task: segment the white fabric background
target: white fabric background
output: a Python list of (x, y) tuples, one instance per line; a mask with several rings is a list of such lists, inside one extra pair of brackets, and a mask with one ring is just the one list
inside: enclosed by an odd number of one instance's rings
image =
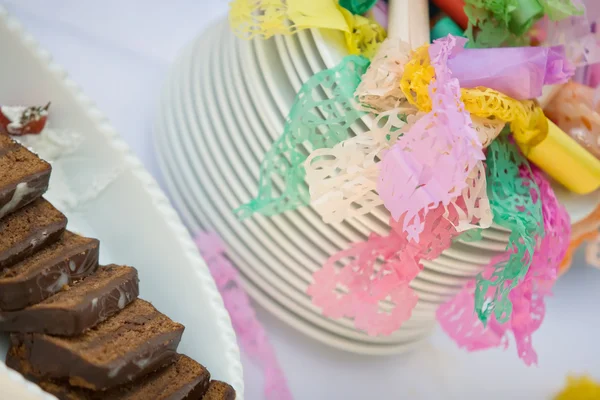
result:
[[(151, 172), (160, 179), (152, 148), (151, 135), (153, 115), (168, 68), (180, 49), (214, 19), (224, 17), (227, 11), (227, 0), (178, 0), (164, 1), (120, 0), (87, 1), (77, 0), (0, 0), (69, 73), (107, 116)], [(331, 349), (296, 332), (259, 308), (259, 317), (268, 330), (296, 399), (461, 399), (472, 398), (493, 382), (500, 373), (506, 373), (508, 379), (531, 382), (532, 393), (551, 393), (562, 385), (564, 373), (524, 368), (512, 348), (506, 353), (495, 351), (470, 356), (460, 351), (438, 331), (431, 344), (417, 353), (401, 356), (371, 358), (358, 356)], [(569, 341), (582, 333), (570, 325), (568, 307), (580, 307), (587, 301), (585, 293), (598, 288), (600, 274), (596, 271), (580, 268), (561, 280), (550, 304), (550, 312), (545, 325), (534, 340), (542, 357), (563, 359), (574, 372), (593, 372), (600, 378), (599, 362), (589, 362), (590, 357), (569, 356)], [(262, 383), (260, 371), (244, 358), (247, 399), (262, 399)], [(490, 399), (517, 398), (535, 398), (508, 386), (483, 397)], [(599, 337), (600, 328), (597, 319), (590, 322), (586, 336)], [(600, 356), (600, 349), (596, 346), (588, 350)], [(468, 395), (455, 395), (461, 387)], [(482, 368), (483, 364), (495, 366)]]

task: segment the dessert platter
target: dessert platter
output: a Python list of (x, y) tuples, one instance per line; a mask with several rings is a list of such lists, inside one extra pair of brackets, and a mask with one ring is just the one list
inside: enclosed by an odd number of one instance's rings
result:
[(238, 347), (229, 317), (210, 274), (187, 232), (157, 185), (98, 111), (65, 74), (4, 9), (0, 8), (0, 46), (12, 62), (5, 65), (0, 88), (0, 388), (9, 398), (53, 399), (50, 393), (60, 399), (243, 399), (243, 379)]

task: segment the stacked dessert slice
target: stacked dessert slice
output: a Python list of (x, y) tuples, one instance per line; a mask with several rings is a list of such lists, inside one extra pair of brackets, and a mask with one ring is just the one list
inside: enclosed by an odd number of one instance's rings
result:
[(6, 364), (38, 384), (41, 388), (61, 399), (185, 399), (190, 400), (235, 399), (235, 391), (226, 383), (210, 380), (210, 374), (201, 364), (176, 352), (185, 327), (161, 313), (148, 302), (138, 298), (139, 290), (138, 272), (134, 267), (113, 265), (98, 266), (99, 240), (83, 237), (67, 230), (67, 218), (42, 197), (48, 187), (51, 169), (50, 165), (5, 135), (0, 134), (0, 331), (11, 333), (11, 346), (7, 355)]

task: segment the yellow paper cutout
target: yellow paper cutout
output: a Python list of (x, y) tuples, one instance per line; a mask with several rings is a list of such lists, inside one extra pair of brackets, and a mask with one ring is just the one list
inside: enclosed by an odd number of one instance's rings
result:
[(558, 400), (600, 400), (600, 385), (589, 377), (586, 376), (582, 377), (567, 377), (567, 386), (553, 399)]
[(320, 28), (340, 30), (346, 32), (350, 32), (350, 27), (335, 0), (231, 0), (230, 5), (229, 19), (232, 30), (239, 37), (245, 39), (261, 38), (267, 39), (275, 35), (289, 35), (294, 33), (298, 30), (312, 28)]
[(251, 39), (256, 38), (267, 39), (275, 35), (291, 35), (300, 30), (313, 28), (338, 30), (344, 32), (347, 46), (350, 54), (362, 55), (370, 59), (375, 55), (379, 46), (387, 36), (386, 31), (374, 20), (358, 15), (354, 15), (343, 7), (339, 6), (336, 0), (232, 0), (230, 4), (229, 21), (233, 32), (242, 39)]
[(339, 30), (346, 32), (351, 32), (351, 29), (336, 0), (287, 0), (288, 13), (288, 17), (298, 29), (321, 28)]
[[(514, 137), (521, 147), (528, 147), (533, 146), (543, 141), (547, 134), (547, 121), (541, 108), (532, 100), (526, 100), (522, 101), (516, 100), (493, 89), (478, 87), (479, 88), (461, 89), (461, 99), (465, 105), (465, 109), (475, 116), (492, 120), (498, 120), (510, 123)], [(409, 102), (417, 107), (422, 111), (428, 112), (432, 109), (431, 100), (428, 89), (431, 81), (434, 77), (434, 72), (430, 62), (428, 50), (429, 45), (425, 45), (415, 51), (411, 60), (406, 66), (400, 85)]]
[(339, 7), (340, 11), (344, 17), (349, 29), (345, 34), (346, 45), (350, 54), (358, 55), (362, 55), (370, 59), (372, 59), (387, 36), (386, 30), (375, 21), (360, 15), (354, 15), (343, 7)]

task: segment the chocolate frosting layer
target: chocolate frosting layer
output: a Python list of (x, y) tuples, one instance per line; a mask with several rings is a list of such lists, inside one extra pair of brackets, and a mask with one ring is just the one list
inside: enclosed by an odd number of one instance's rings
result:
[(0, 269), (9, 267), (25, 259), (30, 256), (38, 250), (46, 246), (59, 240), (65, 232), (67, 221), (65, 216), (64, 221), (53, 223), (43, 227), (33, 228), (31, 233), (28, 237), (10, 249), (1, 254), (0, 255)]
[(73, 289), (85, 290), (84, 295), (76, 294), (72, 296), (70, 291), (65, 291), (41, 303), (22, 310), (10, 312), (0, 312), (0, 330), (11, 332), (35, 332), (63, 336), (75, 336), (116, 314), (137, 298), (139, 291), (139, 281), (136, 269), (129, 267), (109, 266), (102, 269), (95, 275), (76, 283)]
[(38, 173), (32, 174), (22, 181), (16, 184), (8, 185), (4, 187), (0, 187), (0, 219), (13, 212), (30, 203), (43, 195), (48, 189), (51, 172), (51, 168), (46, 169), (48, 170)]
[(173, 363), (160, 370), (151, 373), (134, 382), (105, 391), (96, 391), (70, 386), (65, 380), (41, 380), (37, 377), (31, 375), (31, 366), (24, 360), (19, 357), (19, 350), (13, 346), (9, 351), (6, 360), (7, 366), (23, 374), (28, 379), (36, 383), (44, 390), (54, 395), (60, 400), (150, 400), (201, 400), (208, 388), (211, 374), (203, 367), (185, 355), (176, 355)]
[[(94, 390), (106, 390), (135, 380), (172, 362), (184, 330), (184, 326), (173, 322), (155, 310), (151, 314), (138, 314), (120, 324), (119, 329), (104, 333), (103, 326), (112, 320), (109, 320), (95, 328), (92, 336), (86, 333), (74, 339), (81, 343), (85, 343), (85, 350), (77, 350), (70, 340), (64, 340), (39, 333), (11, 334), (13, 345), (23, 349), (25, 359), (31, 364), (35, 376), (52, 379), (68, 377), (71, 385)], [(127, 339), (127, 350), (115, 357), (102, 357), (97, 355), (112, 351), (116, 342), (122, 343)], [(112, 318), (119, 318), (124, 312)], [(128, 336), (128, 331), (134, 332)]]
[[(46, 260), (37, 268), (22, 276), (11, 278), (0, 278), (0, 311), (15, 311), (38, 303), (58, 292), (66, 285), (71, 285), (74, 281), (85, 277), (95, 272), (98, 267), (99, 247), (99, 240), (93, 239), (85, 243), (76, 243), (72, 245), (67, 245), (58, 253)], [(27, 258), (23, 263), (28, 262)]]

